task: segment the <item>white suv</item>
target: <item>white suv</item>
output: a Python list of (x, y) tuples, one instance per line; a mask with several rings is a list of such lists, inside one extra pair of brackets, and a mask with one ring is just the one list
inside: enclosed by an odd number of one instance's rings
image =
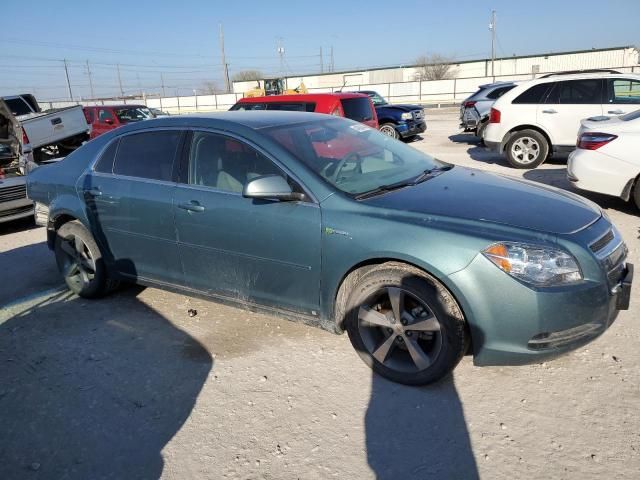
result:
[(491, 110), (489, 122), (484, 134), (485, 146), (505, 154), (514, 168), (535, 168), (554, 153), (567, 153), (574, 149), (581, 119), (604, 115), (621, 115), (640, 108), (640, 75), (604, 71), (588, 73), (566, 74), (552, 74), (518, 85), (498, 99)]

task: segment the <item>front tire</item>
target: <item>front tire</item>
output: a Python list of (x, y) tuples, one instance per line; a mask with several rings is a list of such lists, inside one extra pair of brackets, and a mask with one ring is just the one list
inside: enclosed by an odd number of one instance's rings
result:
[(638, 209), (640, 209), (640, 178), (636, 180), (634, 188), (633, 199), (635, 204)]
[(115, 283), (109, 280), (101, 252), (90, 232), (79, 221), (72, 221), (62, 225), (57, 231), (55, 240), (54, 249), (57, 265), (69, 289), (80, 297), (89, 298), (97, 298), (103, 296)]
[(545, 161), (549, 153), (549, 145), (547, 140), (539, 131), (527, 129), (520, 131), (514, 133), (507, 143), (505, 151), (509, 162), (513, 167), (520, 169), (534, 169)]
[(364, 362), (380, 375), (392, 381), (409, 385), (423, 385), (435, 382), (448, 375), (456, 366), (464, 354), (468, 340), (464, 321), (455, 301), (443, 286), (431, 284), (420, 270), (403, 264), (389, 263), (369, 270), (357, 281), (348, 298), (345, 320), (345, 326), (352, 344)]
[(390, 137), (395, 139), (399, 139), (399, 135), (395, 127), (392, 123), (385, 123), (381, 125), (380, 124), (379, 131), (382, 133)]

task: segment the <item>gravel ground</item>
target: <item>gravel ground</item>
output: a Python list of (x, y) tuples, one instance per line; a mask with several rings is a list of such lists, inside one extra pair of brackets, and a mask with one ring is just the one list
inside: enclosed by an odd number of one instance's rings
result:
[[(24, 221), (0, 227), (0, 269), (3, 281), (0, 293), (0, 478), (54, 479), (143, 478), (279, 479), (572, 478), (638, 478), (640, 467), (640, 368), (638, 308), (640, 301), (638, 281), (634, 286), (631, 311), (623, 312), (607, 333), (586, 347), (549, 363), (513, 368), (478, 368), (466, 357), (451, 378), (429, 388), (411, 388), (390, 383), (372, 374), (352, 349), (347, 337), (278, 319), (154, 289), (131, 288), (94, 303), (80, 299), (61, 289), (52, 255), (46, 250), (44, 230)], [(567, 188), (564, 160), (553, 161), (527, 173), (508, 168), (504, 160), (479, 148), (470, 135), (458, 134), (456, 111), (428, 111), (428, 132), (412, 145), (453, 163), (502, 173)], [(605, 208), (630, 247), (630, 262), (640, 265), (637, 212), (623, 201), (595, 195), (587, 195)]]

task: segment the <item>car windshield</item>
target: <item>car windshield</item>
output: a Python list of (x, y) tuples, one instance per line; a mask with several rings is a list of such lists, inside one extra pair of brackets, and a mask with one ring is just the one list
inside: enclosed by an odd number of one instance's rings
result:
[(448, 167), (448, 165), (405, 144), (380, 133), (376, 130), (359, 123), (344, 119), (330, 119), (306, 123), (266, 128), (265, 133), (285, 148), (328, 182), (340, 190), (357, 196), (369, 192), (388, 189), (410, 183), (428, 172)]
[(118, 118), (120, 122), (125, 123), (136, 122), (148, 119), (153, 118), (153, 114), (149, 110), (148, 108), (136, 107), (128, 108), (117, 109), (115, 113)]
[(370, 92), (366, 94), (371, 98), (371, 99), (374, 105), (374, 106), (383, 105), (384, 105), (388, 103), (382, 96), (375, 92)]

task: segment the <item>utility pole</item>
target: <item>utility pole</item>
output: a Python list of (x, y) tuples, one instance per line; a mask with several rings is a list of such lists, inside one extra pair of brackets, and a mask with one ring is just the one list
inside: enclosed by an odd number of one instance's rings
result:
[(69, 97), (71, 101), (73, 101), (73, 97), (71, 87), (68, 69), (67, 62), (65, 58), (63, 61), (64, 62), (64, 66), (66, 78), (68, 89)]
[(162, 73), (160, 74), (161, 78), (161, 82), (162, 96), (165, 97), (166, 97), (165, 85), (164, 80), (163, 74)]
[(231, 90), (231, 86), (229, 77), (228, 66), (226, 62), (224, 43), (224, 37), (223, 26), (221, 22), (219, 25), (219, 32), (221, 52), (221, 56), (223, 68), (223, 73), (225, 85), (225, 89), (228, 94)]
[(323, 55), (323, 51), (321, 46), (320, 49), (320, 73), (322, 73), (324, 72)]
[(496, 30), (496, 11), (492, 9), (492, 17), (491, 22), (489, 26), (491, 33), (491, 74), (494, 82), (495, 80), (495, 52)]
[(279, 56), (280, 68), (280, 75), (284, 77), (284, 56), (285, 50), (282, 44), (282, 37), (278, 37), (277, 40), (277, 52)]
[(330, 49), (330, 71), (333, 72), (334, 72), (334, 59), (333, 46), (331, 46)]
[(92, 99), (95, 98), (94, 87), (93, 88), (92, 76), (90, 68), (89, 62), (87, 59), (86, 64), (86, 66), (89, 83), (91, 96)]
[(117, 64), (117, 70), (119, 86), (121, 97), (122, 98), (124, 97), (124, 93), (122, 83), (119, 64)]

